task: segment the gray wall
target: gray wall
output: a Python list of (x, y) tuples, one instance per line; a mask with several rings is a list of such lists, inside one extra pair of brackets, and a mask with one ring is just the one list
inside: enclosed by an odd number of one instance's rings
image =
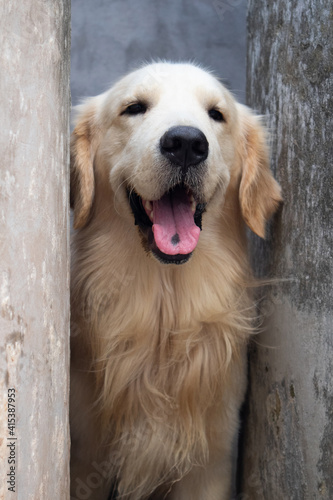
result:
[(96, 0), (92, 1), (72, 0), (72, 53), (71, 57), (72, 101), (75, 106), (81, 98), (101, 93), (114, 81), (143, 62), (159, 58), (173, 60), (192, 60), (214, 70), (235, 93), (239, 100), (245, 102), (246, 45), (246, 0)]

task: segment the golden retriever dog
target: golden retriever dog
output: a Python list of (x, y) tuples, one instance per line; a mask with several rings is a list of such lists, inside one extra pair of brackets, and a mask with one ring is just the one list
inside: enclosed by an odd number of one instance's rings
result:
[(155, 63), (128, 74), (105, 93), (87, 100), (79, 107), (71, 144), (71, 200), (74, 211), (73, 255), (71, 284), (72, 296), (72, 345), (71, 424), (72, 431), (71, 499), (107, 500), (111, 488), (116, 488), (120, 499), (219, 500), (229, 499), (231, 494), (232, 450), (239, 424), (239, 410), (246, 388), (246, 345), (253, 328), (253, 303), (250, 292), (251, 278), (246, 249), (245, 223), (260, 237), (265, 237), (265, 225), (281, 201), (280, 188), (270, 173), (265, 131), (259, 119), (246, 107), (237, 103), (229, 91), (209, 73), (191, 64)]

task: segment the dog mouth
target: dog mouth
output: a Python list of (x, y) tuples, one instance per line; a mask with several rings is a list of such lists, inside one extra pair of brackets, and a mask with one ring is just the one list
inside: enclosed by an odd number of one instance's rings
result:
[(205, 210), (206, 204), (197, 202), (194, 195), (191, 190), (184, 185), (180, 184), (169, 190), (159, 200), (145, 200), (133, 190), (128, 190), (128, 198), (135, 220), (135, 224), (139, 226), (141, 232), (145, 240), (144, 245), (147, 250), (152, 252), (157, 259), (163, 263), (168, 263), (181, 264), (188, 261), (197, 245), (202, 227), (202, 215)]

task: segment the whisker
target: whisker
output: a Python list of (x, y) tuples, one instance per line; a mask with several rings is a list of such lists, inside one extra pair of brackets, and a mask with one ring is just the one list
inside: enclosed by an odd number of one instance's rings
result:
[(125, 185), (127, 184), (130, 189), (130, 194), (132, 193), (134, 189), (131, 184), (132, 184), (132, 181), (136, 176), (135, 172), (124, 179), (119, 185), (116, 190), (114, 194), (113, 205), (116, 212), (120, 217), (121, 215), (121, 214), (118, 209), (117, 206), (118, 193), (121, 188)]

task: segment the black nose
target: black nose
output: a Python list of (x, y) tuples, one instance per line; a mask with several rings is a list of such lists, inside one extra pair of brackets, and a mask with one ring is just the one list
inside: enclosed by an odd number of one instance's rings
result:
[(188, 126), (176, 126), (169, 129), (160, 139), (160, 149), (162, 154), (169, 159), (172, 163), (185, 169), (191, 166), (195, 166), (206, 159), (208, 155), (209, 144), (203, 132), (196, 128)]

